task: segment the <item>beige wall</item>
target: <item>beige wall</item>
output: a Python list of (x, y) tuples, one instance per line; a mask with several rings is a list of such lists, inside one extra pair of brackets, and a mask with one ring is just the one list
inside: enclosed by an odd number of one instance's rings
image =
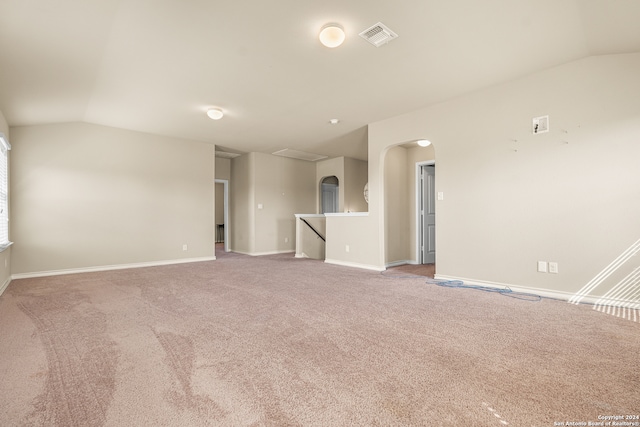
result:
[[(11, 246), (0, 253), (0, 295), (10, 281), (12, 272), (11, 267), (11, 256), (12, 248)], [(0, 112), (0, 132), (4, 134), (11, 144), (12, 142), (10, 136), (9, 127), (1, 110)], [(9, 171), (11, 171), (12, 165), (12, 153), (10, 150), (8, 154), (9, 162)], [(11, 192), (9, 186), (9, 206), (11, 209)], [(13, 237), (9, 229), (9, 240), (12, 241)], [(10, 215), (10, 222), (13, 218)]]
[(255, 226), (254, 185), (255, 155), (253, 152), (231, 159), (231, 177), (229, 187), (229, 198), (230, 210), (229, 214), (232, 219), (230, 224), (229, 243), (229, 247), (231, 251), (243, 253), (255, 253)]
[(368, 212), (368, 206), (364, 198), (364, 187), (368, 180), (368, 164), (366, 161), (345, 157), (344, 160), (344, 185), (345, 201), (344, 210), (348, 212)]
[(382, 271), (383, 267), (372, 261), (378, 257), (379, 247), (376, 243), (379, 237), (374, 216), (369, 213), (364, 213), (364, 217), (357, 214), (345, 214), (337, 216), (327, 215), (326, 222), (326, 232), (325, 261), (334, 264), (338, 264)]
[[(295, 250), (295, 214), (308, 212), (313, 209), (316, 204), (315, 193), (315, 163), (259, 153), (255, 153), (256, 158), (255, 167), (255, 196), (256, 240), (255, 253), (287, 252)], [(258, 209), (258, 204), (262, 204), (262, 209)]]
[(293, 252), (295, 248), (295, 213), (310, 213), (316, 208), (316, 171), (314, 163), (260, 153), (250, 153), (232, 160), (231, 194), (233, 218), (231, 243), (233, 251), (255, 255), (286, 252)]
[[(83, 123), (12, 127), (11, 210), (11, 234), (14, 241), (12, 265), (13, 275), (116, 265), (213, 258), (214, 254), (213, 235), (214, 211), (213, 189), (214, 173), (214, 145), (164, 137)], [(188, 251), (182, 251), (185, 243)]]
[(215, 179), (230, 180), (231, 176), (231, 160), (226, 158), (222, 158), (216, 157), (215, 160)]
[(409, 172), (407, 167), (408, 161), (406, 148), (398, 146), (389, 150), (385, 158), (385, 176), (384, 187), (386, 196), (384, 208), (385, 216), (385, 235), (387, 236), (385, 244), (385, 264), (405, 263), (409, 260), (410, 252), (409, 244), (410, 214), (408, 207), (409, 203), (409, 189), (407, 184)]
[[(437, 154), (436, 190), (444, 193), (444, 200), (437, 202), (437, 269), (439, 275), (548, 290), (569, 295), (575, 293), (640, 238), (640, 168), (636, 165), (640, 154), (640, 78), (640, 54), (592, 57), (573, 62), (405, 115), (371, 124), (369, 128), (369, 161), (370, 217), (337, 230), (342, 241), (369, 233), (368, 245), (378, 249), (365, 259), (364, 264), (383, 266), (386, 241), (384, 204), (391, 195), (384, 193), (385, 171), (382, 167), (389, 147), (423, 138), (431, 139)], [(545, 134), (532, 135), (531, 118), (549, 114), (551, 131)], [(559, 274), (536, 273), (536, 264), (538, 260), (559, 262)], [(639, 265), (637, 256), (616, 273), (622, 275)], [(609, 285), (603, 284), (594, 294), (603, 294)], [(352, 250), (346, 260), (356, 257)], [(327, 222), (328, 234), (334, 230)]]

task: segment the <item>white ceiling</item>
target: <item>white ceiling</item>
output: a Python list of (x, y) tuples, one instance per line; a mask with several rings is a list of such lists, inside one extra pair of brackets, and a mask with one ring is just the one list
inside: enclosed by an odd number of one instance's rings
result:
[[(0, 0), (0, 109), (11, 126), (80, 121), (213, 143), (227, 150), (271, 152), (285, 148), (366, 159), (366, 124), (590, 55), (640, 51), (640, 0), (367, 0), (235, 0)], [(357, 34), (380, 21), (400, 36), (389, 44), (376, 49)], [(348, 38), (340, 48), (327, 49), (316, 38), (322, 25), (336, 21), (344, 26)], [(212, 121), (205, 114), (207, 107), (218, 106), (226, 112), (224, 120)], [(328, 123), (332, 117), (342, 120), (336, 126)]]

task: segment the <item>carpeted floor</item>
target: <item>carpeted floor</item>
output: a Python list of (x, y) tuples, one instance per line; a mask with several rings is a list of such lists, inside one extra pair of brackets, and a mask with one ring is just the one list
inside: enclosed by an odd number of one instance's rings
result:
[(443, 288), (427, 283), (424, 276), (385, 274), (329, 265), (288, 255), (252, 257), (229, 253), (216, 261), (12, 281), (0, 301), (0, 426), (507, 426), (553, 426), (557, 423), (598, 421), (599, 416), (640, 414), (640, 324), (603, 314), (590, 308), (549, 300), (532, 302), (471, 290)]

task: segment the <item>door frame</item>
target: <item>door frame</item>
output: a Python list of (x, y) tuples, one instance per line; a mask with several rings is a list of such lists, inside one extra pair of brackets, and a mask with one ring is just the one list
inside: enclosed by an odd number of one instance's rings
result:
[[(415, 246), (416, 252), (416, 258), (415, 260), (416, 264), (422, 264), (422, 251), (421, 242), (423, 230), (422, 231), (423, 224), (421, 220), (421, 207), (422, 195), (420, 183), (421, 175), (421, 170), (423, 166), (435, 165), (436, 164), (435, 160), (416, 162), (415, 173), (415, 206), (416, 242)], [(437, 222), (437, 215), (436, 220)], [(436, 256), (437, 258), (437, 251)]]
[[(224, 191), (223, 200), (224, 208), (223, 212), (224, 230), (224, 251), (229, 252), (229, 203), (229, 193), (228, 188), (229, 184), (229, 180), (219, 179), (215, 179), (213, 183), (219, 183), (223, 184)], [(215, 222), (215, 210), (214, 213), (214, 230), (216, 225)], [(214, 186), (214, 193), (215, 191), (215, 184)], [(215, 203), (215, 196), (214, 201)]]

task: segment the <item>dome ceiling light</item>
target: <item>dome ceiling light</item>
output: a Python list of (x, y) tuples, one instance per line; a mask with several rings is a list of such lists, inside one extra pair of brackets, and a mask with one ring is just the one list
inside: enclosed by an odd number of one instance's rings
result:
[(218, 108), (211, 108), (207, 110), (207, 116), (212, 119), (214, 120), (218, 120), (222, 118), (224, 114), (222, 110)]
[(320, 42), (325, 46), (330, 48), (334, 48), (340, 46), (344, 42), (345, 38), (345, 34), (343, 29), (341, 25), (334, 23), (324, 25), (322, 28), (319, 35)]
[(419, 140), (418, 139), (417, 144), (422, 147), (426, 147), (432, 144), (431, 143), (429, 140)]

